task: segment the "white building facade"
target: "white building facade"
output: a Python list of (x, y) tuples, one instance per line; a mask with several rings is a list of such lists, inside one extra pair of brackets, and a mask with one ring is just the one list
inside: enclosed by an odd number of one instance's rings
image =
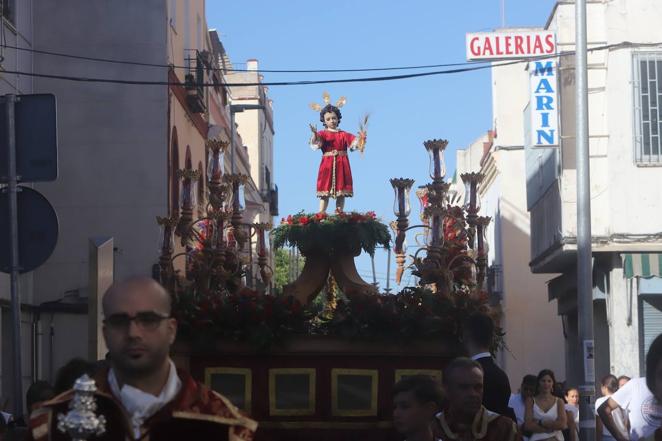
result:
[[(529, 266), (529, 248), (531, 228), (526, 201), (526, 180), (523, 119), (518, 117), (528, 102), (528, 75), (525, 69), (526, 62), (492, 69), (492, 92), (493, 128), (465, 149), (457, 151), (457, 167), (454, 188), (464, 193), (460, 175), (466, 172), (480, 172), (485, 176), (479, 187), (482, 215), (491, 217), (492, 221), (487, 231), (487, 241), (489, 245), (487, 286), (491, 303), (500, 313), (500, 325), (504, 331), (506, 348), (497, 354), (497, 361), (509, 376), (512, 388), (515, 393), (524, 375), (537, 373), (544, 368), (552, 369), (559, 380), (566, 379), (563, 328), (554, 306), (547, 301), (547, 281), (552, 276), (533, 274)], [(503, 29), (496, 32), (513, 32), (517, 29)]]
[[(643, 373), (644, 359), (648, 343), (662, 330), (662, 284), (659, 279), (662, 248), (662, 198), (656, 188), (662, 178), (662, 129), (660, 105), (662, 98), (662, 46), (653, 44), (662, 42), (658, 24), (662, 19), (662, 4), (657, 0), (588, 1), (588, 46), (596, 49), (588, 54), (589, 121), (593, 260), (595, 359), (596, 380), (607, 374), (637, 376)], [(531, 218), (531, 268), (535, 273), (546, 274), (561, 273), (549, 283), (549, 298), (557, 300), (558, 314), (562, 316), (566, 341), (566, 364), (569, 382), (578, 384), (583, 367), (578, 339), (576, 275), (576, 207), (574, 57), (566, 54), (558, 58), (557, 81), (559, 142), (557, 146), (535, 148), (529, 141), (526, 150), (527, 203)], [(559, 52), (574, 50), (574, 3), (558, 1), (551, 14), (545, 29), (555, 31)], [(530, 111), (537, 105), (532, 99), (524, 114), (524, 121), (530, 121)]]

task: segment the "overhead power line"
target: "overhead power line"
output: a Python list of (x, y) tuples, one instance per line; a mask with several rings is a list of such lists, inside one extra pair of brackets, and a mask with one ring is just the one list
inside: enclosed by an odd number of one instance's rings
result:
[[(512, 65), (524, 62), (557, 58), (563, 56), (574, 55), (576, 51), (566, 51), (559, 54), (521, 58), (499, 63), (476, 66), (466, 62), (467, 67), (435, 71), (387, 76), (335, 79), (287, 81), (281, 81), (246, 83), (223, 83), (229, 87), (254, 86), (288, 86), (345, 83), (354, 83), (388, 81), (416, 78), (476, 71), (496, 67)], [(186, 83), (163, 81), (131, 80), (124, 80), (101, 78), (71, 76), (20, 71), (4, 70), (4, 73), (33, 77), (54, 79), (79, 82), (102, 83), (132, 85), (163, 85), (186, 86)], [(622, 42), (587, 49), (591, 52), (629, 47), (651, 47), (662, 46), (662, 43), (640, 43)], [(196, 83), (195, 87), (218, 87), (216, 83)]]
[[(408, 70), (414, 70), (438, 68), (464, 66), (470, 64), (484, 64), (489, 62), (484, 61), (471, 63), (465, 62), (421, 65), (407, 66), (337, 69), (259, 69), (253, 70), (247, 69), (225, 68), (209, 68), (213, 71), (232, 72), (280, 73), (341, 73), (381, 71)], [(84, 56), (72, 54), (21, 47), (4, 44), (0, 46), (3, 48), (59, 57), (89, 61), (117, 64), (161, 68), (169, 68), (188, 69), (190, 66), (181, 66), (170, 64), (164, 64), (143, 62), (96, 57)]]

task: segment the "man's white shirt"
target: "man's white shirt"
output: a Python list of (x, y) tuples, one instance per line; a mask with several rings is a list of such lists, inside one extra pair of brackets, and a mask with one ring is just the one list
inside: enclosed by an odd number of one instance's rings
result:
[(653, 434), (655, 430), (662, 425), (662, 406), (649, 390), (646, 384), (646, 378), (642, 378), (632, 379), (610, 397), (629, 415), (630, 425), (630, 441), (637, 441)]

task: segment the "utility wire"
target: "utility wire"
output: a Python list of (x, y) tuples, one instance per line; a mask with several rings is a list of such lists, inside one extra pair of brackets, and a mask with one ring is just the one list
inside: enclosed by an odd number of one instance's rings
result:
[[(354, 83), (388, 81), (467, 72), (475, 71), (490, 68), (512, 65), (528, 61), (543, 60), (576, 54), (574, 50), (563, 52), (558, 54), (523, 58), (501, 63), (419, 73), (372, 77), (337, 79), (289, 81), (245, 83), (224, 83), (226, 87), (257, 86), (288, 86), (345, 83)], [(34, 77), (64, 80), (68, 81), (133, 85), (149, 85), (186, 86), (186, 83), (163, 81), (131, 80), (121, 80), (113, 79), (80, 77), (17, 71), (4, 70), (5, 73)], [(621, 42), (587, 49), (590, 52), (608, 50), (616, 48), (633, 47), (647, 47), (662, 46), (662, 43), (643, 43), (637, 44), (629, 42)], [(194, 87), (219, 87), (217, 83), (202, 83), (194, 82)]]
[[(268, 73), (327, 73), (360, 72), (427, 69), (432, 68), (453, 67), (471, 64), (484, 64), (490, 62), (482, 61), (477, 62), (465, 62), (410, 66), (386, 67), (364, 68), (336, 69), (262, 69), (253, 70), (230, 68), (211, 68), (208, 70), (227, 72), (245, 72)], [(27, 48), (3, 44), (3, 48), (40, 54), (82, 60), (127, 65), (131, 65), (160, 68), (171, 68), (188, 69), (190, 66), (180, 66), (169, 64), (165, 64), (141, 62), (95, 57), (85, 56)]]
[[(285, 73), (332, 73), (355, 72), (389, 71), (398, 70), (411, 70), (435, 68), (466, 66), (471, 65), (488, 64), (492, 61), (476, 61), (472, 62), (447, 63), (423, 65), (388, 67), (362, 68), (338, 69), (259, 69), (255, 70), (228, 68), (211, 68), (208, 70), (230, 72)], [(117, 64), (143, 66), (147, 67), (168, 68), (187, 69), (191, 66), (180, 66), (169, 64), (150, 63), (97, 57), (84, 56), (64, 53), (60, 52), (48, 51), (2, 44), (1, 47), (15, 50), (54, 56), (91, 61)], [(637, 46), (657, 46), (661, 43), (642, 43)], [(635, 45), (634, 43), (626, 42), (618, 44), (631, 45)], [(524, 61), (528, 59), (520, 57), (519, 61)], [(588, 51), (599, 49), (594, 48)], [(544, 58), (550, 56), (541, 56)]]

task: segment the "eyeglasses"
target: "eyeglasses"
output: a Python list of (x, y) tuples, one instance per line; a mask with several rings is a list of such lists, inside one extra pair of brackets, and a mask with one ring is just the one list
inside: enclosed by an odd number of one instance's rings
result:
[(171, 318), (170, 314), (165, 316), (151, 311), (146, 312), (140, 312), (133, 316), (123, 313), (113, 314), (104, 319), (103, 323), (110, 328), (118, 330), (125, 330), (129, 328), (132, 321), (134, 321), (137, 327), (144, 330), (155, 330), (160, 324), (164, 320)]

